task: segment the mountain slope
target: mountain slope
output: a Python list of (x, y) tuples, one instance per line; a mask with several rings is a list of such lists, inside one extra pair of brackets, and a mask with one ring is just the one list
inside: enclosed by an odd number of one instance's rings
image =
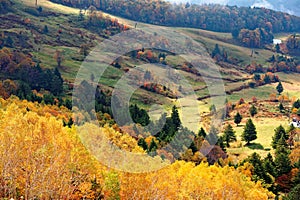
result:
[[(268, 175), (269, 166), (260, 164), (269, 152), (273, 153), (270, 147), (275, 128), (280, 124), (288, 129), (289, 115), (292, 104), (299, 95), (299, 83), (297, 71), (300, 72), (299, 60), (289, 55), (288, 46), (298, 49), (298, 35), (290, 36), (289, 45), (285, 45), (285, 41), (276, 48), (271, 45), (265, 45), (263, 49), (251, 49), (243, 46), (229, 33), (222, 33), (199, 29), (161, 26), (123, 19), (96, 10), (92, 7), (85, 9), (70, 8), (44, 0), (39, 0), (37, 6), (30, 0), (23, 2), (11, 0), (14, 4), (0, 16), (2, 22), (0, 26), (0, 95), (9, 100), (0, 99), (0, 111), (2, 115), (0, 129), (0, 141), (10, 141), (0, 146), (0, 153), (4, 159), (0, 163), (0, 191), (0, 196), (18, 199), (20, 195), (25, 195), (25, 199), (39, 198), (66, 199), (181, 199), (207, 199), (211, 198), (254, 199), (270, 199), (274, 197), (267, 189), (273, 190), (273, 186), (282, 185), (293, 180), (296, 165), (290, 174)], [(113, 43), (115, 38), (128, 32), (141, 33), (140, 39), (150, 41), (162, 48), (148, 48), (142, 43), (109, 63), (100, 80), (89, 71), (84, 73), (86, 80), (74, 85), (85, 98), (87, 112), (79, 112), (83, 107), (74, 107), (70, 98), (76, 102), (78, 98), (73, 92), (74, 81), (83, 61), (92, 63), (94, 57), (87, 57), (96, 45), (109, 42), (111, 50), (124, 50), (117, 45), (135, 43), (136, 37), (128, 37), (118, 42)], [(118, 81), (127, 76), (128, 83), (134, 83), (140, 86), (131, 97), (129, 104), (139, 104), (129, 106), (131, 116), (136, 124), (127, 121), (123, 124), (116, 123), (118, 118), (111, 114), (111, 99), (112, 91), (116, 91)], [(208, 88), (221, 80), (224, 84), (228, 99), (222, 99), (222, 109), (213, 104), (211, 92)], [(242, 138), (244, 125), (250, 117), (257, 128), (257, 139), (246, 145)], [(158, 162), (152, 165), (142, 160), (128, 159), (118, 153), (123, 149), (129, 154), (133, 152), (152, 155)], [(204, 64), (198, 72), (188, 58), (175, 53), (177, 48), (201, 53), (196, 61)], [(232, 124), (238, 141), (231, 141), (224, 147), (222, 124)], [(149, 117), (146, 110), (150, 110), (151, 120), (156, 128), (166, 121), (157, 134), (152, 134), (151, 130), (143, 127)], [(142, 174), (120, 172), (126, 170), (137, 172), (157, 169), (169, 162), (176, 162), (161, 170)], [(184, 149), (180, 155), (176, 148), (164, 148), (174, 137), (178, 142), (175, 147)], [(235, 127), (233, 117), (238, 112), (244, 117), (240, 125)], [(284, 90), (281, 96), (277, 94), (275, 82), (281, 80)], [(175, 80), (177, 84), (159, 82), (159, 75)], [(220, 77), (212, 74), (209, 67), (217, 65), (220, 72)], [(193, 91), (185, 91), (181, 84), (185, 78)], [(114, 57), (115, 51), (100, 53), (100, 57)], [(254, 105), (257, 109), (255, 116), (250, 116), (249, 107)], [(97, 163), (95, 157), (108, 165), (108, 170)], [(159, 121), (154, 120), (172, 109), (171, 117), (163, 115)], [(221, 118), (220, 122), (211, 123), (215, 115)], [(217, 145), (212, 145), (211, 141), (215, 135), (218, 139)], [(123, 111), (128, 108), (119, 103), (117, 109)], [(184, 138), (179, 138), (177, 133), (182, 131), (186, 134)], [(263, 33), (259, 29), (249, 33), (254, 35)], [(95, 65), (94, 71), (101, 71), (101, 66)], [(95, 85), (95, 94), (88, 94)], [(199, 125), (205, 128), (198, 135)], [(283, 110), (278, 108), (279, 100), (282, 104)], [(144, 65), (146, 70), (135, 70)], [(294, 107), (292, 118), (298, 112)], [(166, 47), (172, 47), (176, 50), (168, 51)], [(190, 144), (180, 143), (192, 139)], [(114, 145), (118, 148), (112, 148), (104, 144)], [(51, 90), (60, 85), (59, 91)], [(125, 85), (124, 92), (131, 89)], [(95, 109), (96, 117), (90, 115)], [(274, 162), (271, 154), (267, 158)], [(181, 125), (195, 132), (179, 127)], [(156, 71), (155, 64), (161, 67)], [(103, 135), (110, 140), (105, 142)], [(207, 8), (225, 8), (216, 6)], [(20, 100), (12, 95), (19, 95)], [(95, 102), (89, 100), (94, 96)], [(206, 130), (209, 136), (205, 138)]]
[(178, 3), (184, 3), (189, 2), (195, 4), (207, 4), (211, 3), (224, 5), (241, 6), (247, 7), (251, 6), (260, 7), (264, 7), (270, 9), (288, 13), (294, 15), (300, 16), (300, 11), (299, 4), (300, 2), (297, 0), (292, 0), (288, 1), (282, 0), (169, 0), (167, 1)]
[(68, 0), (51, 0), (51, 1), (69, 6), (81, 8), (88, 8), (92, 5), (99, 10), (123, 17), (133, 20), (153, 24), (167, 26), (174, 26), (198, 28), (214, 31), (223, 32), (231, 32), (245, 28), (253, 30), (257, 28), (263, 28), (274, 33), (283, 32), (294, 32), (300, 30), (300, 18), (295, 16), (291, 16), (287, 14), (266, 9), (241, 7), (241, 8), (216, 5), (193, 5), (191, 6), (173, 5), (167, 2), (161, 1), (147, 1), (143, 0), (139, 1), (131, 0), (118, 0), (114, 1), (104, 0), (93, 0), (90, 2), (84, 2), (77, 0), (72, 1)]
[[(83, 22), (77, 22), (80, 9), (72, 8), (49, 2), (45, 0), (40, 0), (38, 5), (43, 7), (44, 13), (49, 11), (48, 16), (55, 10), (61, 13), (56, 17), (49, 18), (41, 16), (35, 16), (31, 15), (27, 12), (20, 12), (14, 19), (30, 18), (33, 26), (29, 27), (35, 34), (36, 39), (27, 41), (32, 47), (27, 49), (44, 68), (53, 68), (57, 64), (55, 59), (52, 55), (58, 50), (63, 52), (64, 60), (59, 69), (66, 83), (72, 83), (80, 66), (81, 62), (84, 58), (82, 54), (82, 44), (87, 44), (90, 51), (97, 43), (97, 41), (101, 41), (107, 37), (106, 30), (97, 31), (85, 28)], [(224, 63), (221, 65), (222, 75), (225, 79), (225, 83), (226, 91), (230, 93), (231, 91), (240, 90), (241, 86), (246, 85), (251, 81), (251, 75), (245, 70), (245, 66), (251, 63), (255, 63), (263, 65), (270, 65), (265, 61), (275, 53), (266, 49), (257, 49), (254, 57), (252, 49), (242, 47), (232, 39), (231, 34), (218, 33), (199, 29), (186, 29), (167, 27), (163, 27), (171, 31), (173, 30), (181, 32), (191, 37), (196, 41), (202, 43), (209, 53), (212, 53), (216, 44), (219, 44), (220, 48), (227, 53), (229, 59), (234, 64)], [(115, 83), (114, 79), (121, 76), (125, 70), (132, 68), (138, 62), (142, 62), (127, 55), (120, 61), (121, 70), (111, 65), (108, 69), (107, 73), (105, 73), (101, 84), (111, 89)], [(189, 76), (189, 79), (197, 92), (198, 97), (202, 97), (208, 95), (207, 89), (199, 90), (203, 83), (198, 81), (197, 75), (186, 71), (183, 62), (179, 63), (177, 57), (170, 54), (167, 57), (166, 61), (174, 67), (180, 65), (180, 69)], [(110, 19), (118, 19), (119, 22), (123, 23), (132, 28), (137, 22), (117, 17), (101, 12), (101, 15), (110, 17)], [(152, 99), (156, 99), (162, 100), (162, 97), (147, 91), (147, 96), (142, 92), (140, 96), (146, 96)], [(145, 24), (138, 22), (137, 28), (148, 27), (154, 29), (160, 26)], [(5, 31), (14, 38), (15, 30), (11, 27)], [(49, 30), (49, 34), (44, 34), (40, 31), (46, 24)], [(35, 6), (33, 2), (29, 0), (25, 0), (26, 5)], [(61, 28), (60, 41), (57, 41), (56, 34)], [(22, 21), (17, 22), (22, 24), (20, 28), (26, 28)], [(152, 51), (153, 55), (159, 56), (159, 52)], [(150, 62), (146, 58), (142, 63)], [(76, 37), (77, 43), (73, 42)], [(43, 19), (43, 23), (38, 21)], [(8, 21), (6, 24), (10, 24)], [(28, 34), (28, 38), (31, 38)], [(110, 30), (109, 26), (107, 29)]]

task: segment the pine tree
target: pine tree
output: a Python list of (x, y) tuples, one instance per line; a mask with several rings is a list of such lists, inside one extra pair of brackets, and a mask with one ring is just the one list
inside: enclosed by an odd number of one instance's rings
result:
[(279, 95), (284, 91), (282, 90), (284, 90), (281, 82), (279, 82), (276, 88), (277, 91)]
[(263, 161), (263, 164), (265, 171), (274, 177), (275, 177), (276, 174), (275, 169), (275, 164), (272, 156), (269, 152), (267, 156)]
[(155, 141), (153, 140), (155, 139), (152, 139), (150, 144), (149, 147), (148, 151), (151, 155), (155, 155), (157, 153), (155, 153), (158, 147)]
[(242, 114), (241, 116), (239, 112), (237, 112), (237, 113), (234, 117), (234, 123), (238, 125), (237, 126), (241, 123), (242, 119)]
[(237, 29), (233, 29), (233, 31), (231, 33), (233, 38), (236, 39), (238, 38), (240, 30), (236, 28)]
[(138, 141), (138, 145), (144, 149), (145, 150), (149, 149), (148, 148), (148, 146), (144, 138), (140, 138)]
[(281, 112), (285, 109), (282, 103), (280, 103), (278, 107)]
[(62, 93), (63, 91), (63, 82), (60, 76), (59, 78), (57, 75), (54, 75), (50, 83), (50, 90), (54, 95), (58, 95)]
[(288, 194), (287, 196), (283, 197), (283, 200), (295, 200), (300, 199), (300, 183), (294, 187)]
[(300, 108), (300, 99), (297, 99), (293, 104), (293, 108), (298, 108), (296, 109)]
[[(290, 172), (292, 168), (291, 162), (289, 156), (289, 150), (284, 146), (286, 145), (277, 145), (277, 147), (275, 153), (275, 165), (276, 173), (277, 177), (282, 176), (280, 175), (286, 174)], [(281, 141), (283, 141), (283, 137), (282, 137)]]
[(218, 44), (215, 44), (215, 47), (212, 53), (212, 58), (213, 58), (217, 55), (221, 53), (219, 52), (221, 52)]
[(261, 78), (260, 74), (255, 74), (254, 77), (255, 82), (256, 81), (260, 81), (261, 79)]
[(217, 141), (216, 145), (220, 147), (225, 153), (226, 151), (226, 149), (224, 143), (224, 137), (220, 137), (216, 136), (217, 137)]
[(229, 143), (233, 141), (236, 141), (236, 137), (235, 132), (233, 129), (233, 127), (229, 124), (228, 124), (225, 129), (224, 132), (224, 139), (226, 143), (226, 146), (229, 147), (230, 147)]
[(191, 149), (193, 153), (197, 152), (198, 150), (194, 142), (192, 141), (190, 146), (189, 149)]
[(282, 147), (287, 148), (288, 146), (288, 145), (284, 137), (284, 135), (282, 135), (280, 139), (279, 139), (277, 143), (277, 147)]
[(280, 47), (278, 43), (277, 43), (275, 47), (277, 53), (278, 53), (282, 52), (280, 51)]
[(272, 62), (276, 61), (275, 56), (273, 54), (268, 60), (268, 62)]
[(176, 132), (178, 130), (181, 124), (181, 122), (178, 111), (176, 107), (177, 106), (173, 106), (172, 110), (171, 119), (176, 128)]
[(271, 83), (271, 79), (270, 79), (269, 75), (265, 74), (267, 75), (265, 75), (263, 80), (265, 84), (267, 84)]
[(65, 126), (68, 126), (70, 129), (74, 123), (73, 119), (72, 118), (71, 116), (66, 124), (64, 121)]
[(256, 139), (257, 139), (257, 135), (256, 128), (251, 119), (248, 119), (248, 120), (245, 127), (243, 132), (242, 135), (242, 140), (247, 142), (247, 144), (248, 146), (250, 142)]
[(56, 75), (62, 82), (63, 80), (61, 76), (61, 73), (59, 71), (57, 67), (54, 69), (54, 73), (53, 71), (54, 75)]
[(253, 105), (252, 105), (249, 110), (251, 117), (254, 117), (257, 113), (257, 108)]
[(275, 149), (276, 149), (277, 144), (281, 137), (282, 138), (283, 136), (284, 140), (287, 140), (288, 138), (288, 136), (285, 130), (281, 124), (279, 127), (278, 126), (275, 130), (274, 129), (275, 133), (272, 139), (272, 148)]
[(136, 104), (134, 105), (130, 105), (130, 108), (129, 109), (133, 122), (137, 123), (143, 126), (147, 126), (150, 122), (150, 118), (146, 110), (142, 109), (140, 109)]
[(37, 10), (40, 14), (43, 10), (43, 9), (40, 5), (37, 9)]
[(201, 127), (198, 133), (198, 136), (201, 137), (205, 138), (207, 134), (203, 128), (204, 127)]
[(249, 163), (251, 163), (254, 169), (254, 174), (255, 176), (251, 177), (256, 181), (257, 181), (261, 179), (266, 181), (267, 179), (267, 182), (270, 182), (268, 175), (267, 175), (265, 170), (263, 166), (263, 161), (262, 163), (261, 158), (259, 154), (255, 152), (248, 158)]
[(64, 102), (64, 106), (70, 110), (72, 109), (72, 101), (70, 99), (66, 99)]
[(47, 34), (49, 32), (48, 27), (49, 26), (45, 25), (43, 31), (44, 34)]

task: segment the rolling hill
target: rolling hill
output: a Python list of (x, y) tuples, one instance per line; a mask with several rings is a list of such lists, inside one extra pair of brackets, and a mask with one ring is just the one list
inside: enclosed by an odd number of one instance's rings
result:
[[(0, 163), (0, 197), (30, 198), (105, 199), (212, 199), (233, 198), (274, 199), (275, 195), (284, 196), (295, 187), (299, 170), (299, 129), (293, 129), (288, 125), (292, 119), (297, 120), (300, 115), (299, 86), (300, 60), (299, 56), (300, 42), (298, 32), (298, 17), (265, 9), (238, 8), (229, 6), (173, 7), (165, 19), (161, 18), (165, 7), (171, 5), (162, 1), (140, 1), (134, 5), (131, 1), (92, 1), (94, 6), (79, 4), (83, 1), (38, 0), (36, 6), (35, 1), (0, 0), (0, 72), (0, 139), (7, 142), (0, 146), (0, 154), (4, 156)], [(215, 26), (231, 15), (236, 15), (240, 29), (237, 36), (232, 32), (233, 25)], [(254, 123), (257, 138), (246, 143), (244, 136), (250, 120)], [(275, 45), (267, 39), (270, 34), (283, 40), (281, 44)], [(234, 137), (228, 139), (226, 130), (231, 125)], [(201, 28), (194, 25), (202, 14)], [(243, 117), (239, 123), (234, 119), (238, 112)], [(187, 9), (203, 12), (188, 15)], [(251, 21), (246, 16), (250, 13), (256, 19)], [(283, 91), (278, 90), (279, 81), (283, 85)], [(180, 17), (172, 15), (182, 11)], [(127, 112), (132, 120), (127, 120)], [(257, 112), (252, 113), (253, 106)]]

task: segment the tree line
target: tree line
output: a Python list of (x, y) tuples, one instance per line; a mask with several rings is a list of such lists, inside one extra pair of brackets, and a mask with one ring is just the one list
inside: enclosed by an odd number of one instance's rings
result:
[(43, 89), (50, 91), (53, 95), (60, 95), (63, 91), (63, 80), (59, 71), (56, 67), (52, 70), (48, 69), (41, 69), (39, 62), (35, 63), (30, 57), (18, 51), (12, 51), (6, 48), (0, 49), (0, 63), (1, 65), (0, 70), (3, 75), (8, 78), (21, 81), (25, 84), (29, 86), (31, 90), (35, 90), (39, 91)]
[(14, 4), (9, 0), (0, 0), (0, 14), (3, 14), (8, 12), (11, 8), (11, 6)]
[(215, 5), (211, 4), (207, 5), (185, 4), (173, 4), (164, 1), (130, 0), (117, 0), (113, 1), (107, 0), (93, 0), (89, 1), (71, 0), (50, 0), (53, 2), (63, 4), (69, 6), (81, 8), (86, 8), (93, 6), (102, 11), (106, 12), (133, 20), (154, 24), (173, 26), (177, 26), (199, 28), (213, 31), (224, 32), (232, 32), (243, 29), (243, 28), (251, 30), (258, 28), (262, 28), (269, 32), (277, 33), (280, 32), (294, 32), (300, 30), (300, 18), (292, 15), (263, 8), (257, 8), (229, 6)]

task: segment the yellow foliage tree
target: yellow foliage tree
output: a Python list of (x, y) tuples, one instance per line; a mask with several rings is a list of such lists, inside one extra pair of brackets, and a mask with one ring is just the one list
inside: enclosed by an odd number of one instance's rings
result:
[[(120, 133), (110, 126), (99, 127), (89, 122), (81, 126), (63, 127), (61, 117), (64, 113), (57, 115), (55, 106), (51, 108), (43, 105), (19, 100), (13, 97), (7, 100), (0, 99), (0, 197), (19, 199), (21, 195), (26, 199), (113, 199), (225, 199), (266, 199), (274, 197), (272, 193), (268, 192), (259, 182), (255, 183), (251, 181), (253, 166), (247, 163), (237, 169), (227, 166), (209, 166), (204, 161), (197, 166), (191, 162), (180, 161), (170, 164), (159, 157), (150, 157), (137, 145), (137, 141), (126, 133)], [(197, 154), (189, 156), (191, 160), (197, 160), (203, 156)], [(105, 163), (106, 167), (100, 164), (101, 161), (111, 161), (111, 164)], [(119, 171), (115, 171), (116, 166)]]
[[(23, 107), (26, 102), (20, 101), (16, 99), (10, 99), (9, 104), (1, 98), (0, 117), (0, 139), (1, 143), (0, 148), (0, 197), (17, 198), (21, 195), (26, 199), (32, 199), (36, 198), (43, 199), (70, 199), (79, 190), (81, 195), (92, 193), (88, 191), (92, 188), (83, 185), (91, 185), (91, 177), (101, 174), (96, 170), (101, 168), (89, 154), (81, 143), (77, 135), (74, 126), (72, 129), (62, 126), (62, 122), (50, 115), (40, 116), (35, 112), (26, 110)], [(26, 105), (31, 108), (33, 107), (33, 102)]]
[(121, 179), (121, 199), (201, 199), (247, 199), (260, 200), (274, 197), (274, 195), (266, 190), (261, 184), (260, 182), (254, 183), (248, 175), (251, 175), (251, 165), (242, 167), (244, 169), (237, 170), (228, 166), (223, 167), (209, 166), (205, 163), (195, 166), (193, 163), (181, 161), (177, 161), (173, 164), (156, 172), (141, 174), (122, 174)]

